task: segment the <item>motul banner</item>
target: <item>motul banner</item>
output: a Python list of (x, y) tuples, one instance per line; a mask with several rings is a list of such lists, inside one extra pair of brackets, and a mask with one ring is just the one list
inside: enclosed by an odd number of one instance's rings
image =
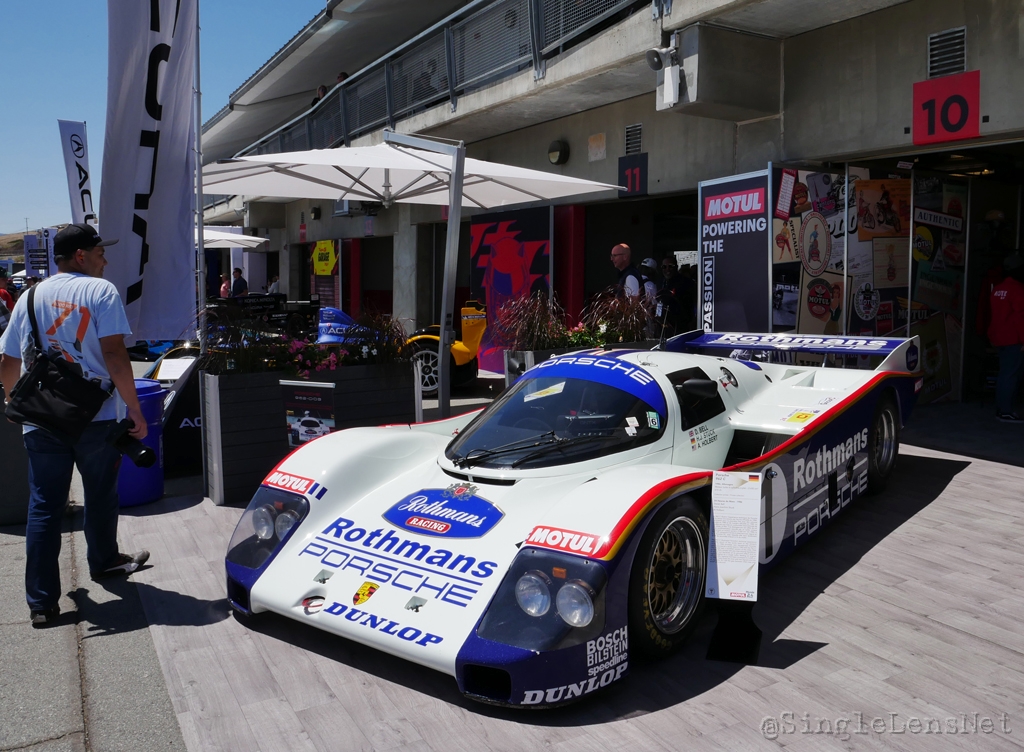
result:
[(88, 223), (95, 226), (97, 221), (92, 194), (89, 166), (88, 151), (85, 122), (58, 120), (60, 134), (68, 182), (72, 216), (72, 223), (79, 224)]
[(764, 171), (699, 183), (701, 213), (699, 226), (700, 326), (707, 332), (759, 332), (770, 331), (771, 294), (769, 284), (769, 218), (768, 173)]
[(126, 307), (130, 326), (136, 339), (180, 339), (195, 321), (194, 197), (192, 135), (196, 0), (108, 0), (108, 98), (101, 199), (102, 217), (101, 233), (104, 238), (118, 238), (120, 242), (107, 248), (108, 267), (104, 276), (116, 285)]

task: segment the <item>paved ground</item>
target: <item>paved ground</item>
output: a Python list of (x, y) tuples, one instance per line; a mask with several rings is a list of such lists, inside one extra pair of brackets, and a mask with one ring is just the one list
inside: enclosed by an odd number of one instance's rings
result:
[[(885, 494), (852, 506), (823, 534), (765, 579), (755, 615), (766, 636), (757, 667), (706, 661), (707, 644), (717, 616), (709, 610), (686, 650), (666, 662), (637, 665), (623, 684), (568, 709), (535, 713), (500, 711), (460, 698), (452, 679), (272, 615), (246, 625), (227, 613), (223, 592), (223, 552), (241, 509), (212, 506), (193, 479), (178, 480), (160, 502), (124, 511), (120, 528), (124, 549), (150, 548), (153, 564), (126, 581), (96, 584), (87, 579), (79, 514), (69, 516), (62, 562), (66, 617), (53, 629), (33, 630), (28, 626), (22, 591), (23, 535), (21, 528), (0, 528), (0, 750), (342, 750), (385, 750), (682, 749), (1019, 749), (1024, 746), (1024, 592), (1018, 576), (1024, 561), (1024, 468), (904, 446), (896, 476)], [(994, 441), (975, 435), (974, 446), (1022, 442), (1024, 431)], [(961, 433), (988, 434), (987, 423), (957, 424)]]

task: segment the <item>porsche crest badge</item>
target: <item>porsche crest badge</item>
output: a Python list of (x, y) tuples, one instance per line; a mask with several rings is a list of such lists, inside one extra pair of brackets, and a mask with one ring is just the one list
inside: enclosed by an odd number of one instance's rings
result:
[(378, 584), (366, 581), (360, 587), (353, 596), (353, 605), (358, 606), (366, 602), (380, 587)]

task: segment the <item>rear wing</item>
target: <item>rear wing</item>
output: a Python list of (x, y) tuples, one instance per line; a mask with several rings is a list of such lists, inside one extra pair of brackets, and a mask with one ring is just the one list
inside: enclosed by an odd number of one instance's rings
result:
[(773, 334), (705, 332), (698, 330), (671, 338), (665, 342), (663, 349), (667, 351), (697, 353), (703, 350), (754, 351), (765, 351), (773, 353), (800, 352), (833, 355), (879, 356), (884, 359), (875, 371), (905, 371), (916, 373), (920, 367), (920, 340), (917, 335), (907, 339), (899, 338), (811, 335), (788, 333)]

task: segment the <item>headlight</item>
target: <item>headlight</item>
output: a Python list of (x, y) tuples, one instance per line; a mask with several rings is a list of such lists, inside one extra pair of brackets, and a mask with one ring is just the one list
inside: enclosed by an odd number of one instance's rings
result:
[(522, 610), (531, 616), (540, 617), (547, 613), (550, 608), (551, 602), (550, 591), (548, 585), (548, 579), (543, 573), (535, 571), (525, 573), (517, 582), (515, 590), (516, 600)]
[(276, 517), (274, 524), (274, 529), (279, 539), (283, 540), (287, 534), (298, 521), (297, 515), (291, 511), (285, 511)]
[(252, 523), (256, 536), (262, 540), (268, 540), (273, 537), (275, 528), (274, 515), (273, 508), (268, 505), (264, 505), (254, 510), (252, 518)]
[(279, 489), (261, 486), (258, 490), (237, 524), (228, 547), (227, 562), (252, 569), (260, 569), (291, 534), (309, 512), (309, 503), (305, 497)]
[(556, 606), (558, 614), (568, 624), (573, 627), (584, 627), (590, 624), (594, 617), (594, 607), (592, 595), (589, 586), (578, 579), (567, 583), (560, 588), (556, 597)]

